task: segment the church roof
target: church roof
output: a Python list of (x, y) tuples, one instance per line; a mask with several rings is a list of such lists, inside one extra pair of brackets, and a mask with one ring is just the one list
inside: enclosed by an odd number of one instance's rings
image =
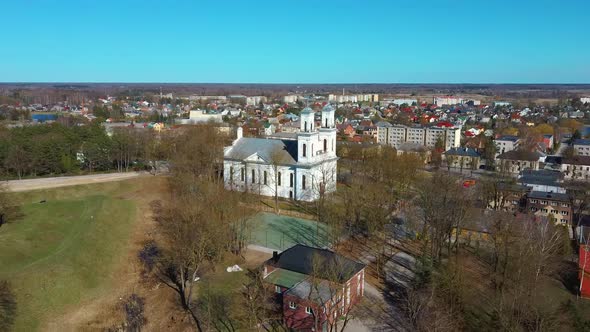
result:
[(314, 114), (315, 112), (309, 107), (307, 107), (303, 109), (301, 113), (302, 114), (310, 114), (308, 113)]
[(255, 138), (249, 138), (243, 137), (238, 140), (224, 156), (228, 159), (243, 160), (257, 153), (257, 155), (268, 163), (272, 163), (276, 162), (280, 164), (297, 164), (297, 152), (298, 148), (297, 141), (290, 140)]

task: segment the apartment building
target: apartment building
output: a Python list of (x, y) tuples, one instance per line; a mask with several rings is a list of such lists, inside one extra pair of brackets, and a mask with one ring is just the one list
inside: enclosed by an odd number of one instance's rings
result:
[(590, 156), (590, 139), (577, 139), (573, 141), (573, 146), (575, 154), (581, 156)]
[(340, 103), (353, 102), (351, 103), (364, 102), (378, 102), (379, 100), (379, 95), (377, 94), (369, 94), (347, 95), (343, 95), (329, 94), (328, 97), (328, 101), (333, 102)]
[(511, 151), (516, 150), (519, 144), (519, 138), (516, 136), (506, 135), (498, 138), (494, 140), (495, 146), (496, 144), (497, 152), (498, 154), (502, 154)]
[(402, 125), (394, 125), (387, 122), (379, 122), (377, 125), (377, 143), (385, 145), (389, 145), (395, 148), (399, 148), (401, 144), (408, 142), (423, 145), (429, 148), (434, 148), (438, 140), (442, 142), (445, 150), (460, 146), (460, 128), (454, 127), (449, 128), (443, 127), (406, 126)]
[(562, 162), (561, 169), (566, 179), (571, 180), (590, 181), (590, 155), (578, 155), (570, 158), (564, 158)]
[(437, 96), (433, 97), (433, 104), (438, 105), (436, 106), (450, 105), (463, 104), (464, 100), (463, 98), (452, 96)]
[(571, 225), (573, 211), (572, 208), (570, 198), (567, 194), (537, 191), (532, 191), (527, 196), (527, 209), (531, 212), (537, 215), (550, 216), (554, 219), (556, 223), (563, 225)]

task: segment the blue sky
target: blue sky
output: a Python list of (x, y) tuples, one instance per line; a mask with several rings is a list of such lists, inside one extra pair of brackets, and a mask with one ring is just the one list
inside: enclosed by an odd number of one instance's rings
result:
[(356, 0), (323, 1), (319, 0), (154, 1), (98, 0), (0, 0), (0, 82), (207, 82), (294, 83), (590, 83), (590, 0)]

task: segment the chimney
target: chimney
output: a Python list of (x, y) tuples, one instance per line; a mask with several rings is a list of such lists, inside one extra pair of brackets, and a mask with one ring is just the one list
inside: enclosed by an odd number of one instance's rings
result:
[(273, 262), (275, 262), (275, 264), (278, 260), (278, 251), (273, 251)]
[(243, 129), (242, 127), (238, 127), (237, 130), (237, 138), (238, 140), (242, 138), (243, 136)]

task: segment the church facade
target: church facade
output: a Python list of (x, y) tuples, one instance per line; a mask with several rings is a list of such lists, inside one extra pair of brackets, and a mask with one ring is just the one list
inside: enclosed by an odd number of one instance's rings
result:
[(315, 112), (310, 108), (305, 108), (300, 115), (300, 127), (298, 132), (292, 137), (247, 138), (242, 136), (242, 129), (238, 127), (238, 134), (232, 145), (224, 149), (224, 186), (228, 190), (246, 191), (272, 197), (276, 194), (283, 198), (306, 201), (314, 201), (322, 196), (320, 195), (336, 191), (336, 171), (337, 167), (335, 113), (334, 109), (328, 104), (321, 110), (321, 122), (318, 128), (315, 122)]

